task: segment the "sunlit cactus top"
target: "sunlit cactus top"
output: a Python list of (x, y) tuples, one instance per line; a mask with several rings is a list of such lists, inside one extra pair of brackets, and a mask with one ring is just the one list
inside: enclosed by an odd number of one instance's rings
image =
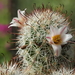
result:
[[(30, 14), (26, 14), (26, 8), (24, 11), (18, 10), (18, 17), (13, 18), (11, 22), (9, 27), (19, 27), (19, 33), (14, 33), (19, 35), (18, 36), (16, 39), (17, 40), (18, 40), (16, 44), (19, 46), (15, 47), (18, 49), (17, 54), (20, 56), (18, 57), (22, 57), (23, 65), (25, 69), (30, 69), (26, 71), (28, 71), (28, 74), (34, 75), (37, 72), (41, 74), (41, 72), (45, 73), (45, 71), (49, 71), (52, 67), (57, 68), (59, 63), (59, 65), (61, 65), (65, 62), (64, 61), (68, 64), (69, 64), (71, 63), (67, 60), (69, 60), (73, 58), (69, 53), (71, 52), (74, 55), (72, 51), (70, 50), (74, 47), (72, 45), (68, 43), (72, 38), (73, 37), (70, 31), (72, 30), (69, 27), (70, 22), (67, 20), (69, 19), (64, 16), (65, 15), (57, 11), (55, 11), (49, 8), (39, 8), (41, 9), (36, 9), (31, 13)], [(55, 56), (59, 58), (60, 59), (56, 59)], [(70, 52), (67, 52), (68, 51)]]

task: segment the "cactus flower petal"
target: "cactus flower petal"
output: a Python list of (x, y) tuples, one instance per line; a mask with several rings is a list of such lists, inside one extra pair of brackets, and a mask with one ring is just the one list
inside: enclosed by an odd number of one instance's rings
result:
[(72, 35), (70, 34), (65, 34), (67, 35), (63, 36), (63, 43), (61, 44), (66, 44), (72, 37)]
[(61, 46), (59, 45), (52, 45), (52, 46), (54, 50), (54, 56), (60, 56), (61, 50)]
[(16, 13), (18, 13), (18, 17), (13, 18), (12, 22), (11, 22), (9, 27), (8, 28), (13, 26), (14, 28), (14, 26), (19, 27), (20, 27), (24, 26), (26, 19), (24, 13), (26, 12), (24, 11), (17, 10), (19, 11)]

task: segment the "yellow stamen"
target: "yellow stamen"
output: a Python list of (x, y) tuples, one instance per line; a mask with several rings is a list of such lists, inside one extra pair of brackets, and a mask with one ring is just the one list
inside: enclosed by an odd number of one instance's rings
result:
[(56, 35), (52, 37), (52, 39), (55, 45), (56, 44), (58, 45), (61, 44), (62, 40), (60, 35)]

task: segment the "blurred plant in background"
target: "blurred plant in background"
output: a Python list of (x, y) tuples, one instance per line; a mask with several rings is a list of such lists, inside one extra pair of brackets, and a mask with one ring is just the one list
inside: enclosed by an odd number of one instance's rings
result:
[(0, 36), (8, 34), (8, 31), (11, 31), (11, 29), (7, 27), (9, 26), (7, 25), (0, 24), (0, 33), (3, 35), (0, 35)]
[(9, 40), (9, 36), (8, 31), (11, 31), (11, 29), (8, 29), (8, 25), (10, 20), (10, 13), (8, 7), (8, 0), (0, 0), (0, 64), (3, 60), (4, 61), (10, 60), (11, 56), (11, 55), (8, 49), (9, 49), (10, 45), (6, 42)]

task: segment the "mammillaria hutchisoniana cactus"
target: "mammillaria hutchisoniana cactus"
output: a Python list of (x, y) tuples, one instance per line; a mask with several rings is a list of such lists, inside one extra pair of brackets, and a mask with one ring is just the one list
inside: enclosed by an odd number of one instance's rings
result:
[(32, 13), (28, 14), (25, 13), (26, 9), (24, 11), (18, 10), (18, 17), (13, 18), (12, 22), (11, 22), (9, 27), (19, 27), (19, 33), (16, 34), (19, 34), (17, 38), (15, 38), (19, 41), (15, 44), (19, 45), (17, 47), (18, 50), (17, 53), (19, 56), (19, 60), (22, 56), (22, 65), (21, 65), (24, 70), (25, 70), (25, 74), (28, 75), (35, 75), (39, 74), (42, 75), (46, 75), (50, 74), (52, 69), (57, 69), (61, 67), (62, 65), (67, 67), (68, 66), (73, 66), (73, 63), (70, 61), (73, 61), (74, 57), (73, 45), (72, 42), (73, 35), (71, 33), (71, 28), (69, 26), (70, 22), (69, 21), (67, 17), (66, 19), (66, 16), (58, 11), (55, 11), (49, 8), (42, 8), (38, 9), (35, 9)]

